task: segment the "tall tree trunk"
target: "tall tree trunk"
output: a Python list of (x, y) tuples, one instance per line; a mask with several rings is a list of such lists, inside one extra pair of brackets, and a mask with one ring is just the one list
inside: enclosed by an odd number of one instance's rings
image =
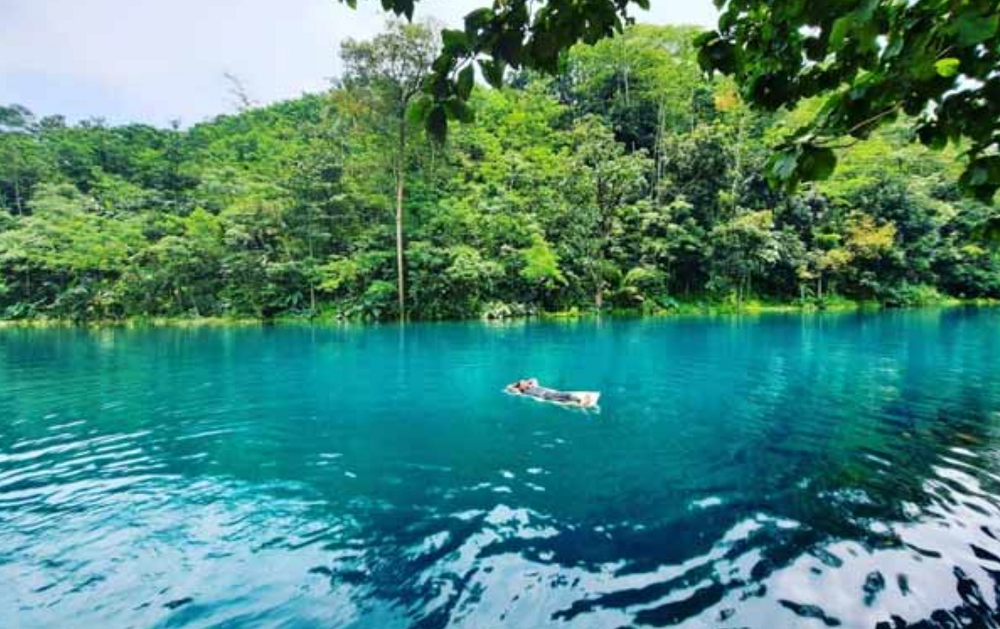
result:
[(737, 129), (736, 144), (734, 155), (733, 180), (731, 186), (732, 205), (734, 213), (739, 206), (743, 174), (742, 159), (744, 136), (744, 121), (745, 117), (741, 111), (738, 121)]
[(315, 260), (315, 253), (313, 236), (314, 228), (314, 207), (312, 203), (309, 203), (309, 213), (307, 233), (307, 237), (309, 260), (309, 265), (311, 277), (309, 283), (310, 313), (311, 318), (316, 316), (316, 296), (315, 283), (312, 274), (316, 267)]
[(629, 64), (627, 58), (627, 44), (624, 35), (619, 35), (620, 45), (621, 43), (619, 51), (621, 56), (620, 60), (621, 64), (620, 68), (625, 102), (626, 107), (630, 107), (630, 101)]
[(402, 173), (397, 172), (396, 191), (396, 241), (398, 304), (399, 314), (400, 320), (405, 319), (405, 295), (404, 262), (403, 237), (403, 209), (404, 187)]
[(403, 203), (404, 197), (406, 129), (405, 106), (398, 122), (398, 132), (396, 166), (396, 231), (397, 277), (398, 301), (399, 317), (401, 321), (406, 319), (405, 300), (405, 279), (404, 256), (403, 225)]
[(655, 166), (654, 177), (654, 184), (651, 188), (650, 200), (655, 202), (657, 198), (663, 171), (662, 146), (664, 135), (665, 120), (664, 103), (662, 98), (658, 104), (657, 115), (657, 125), (654, 148), (654, 162)]
[(200, 308), (199, 310), (197, 302), (192, 294), (187, 294), (189, 302), (190, 300), (191, 305), (196, 317), (201, 317)]
[(19, 182), (17, 177), (15, 176), (13, 183), (14, 189), (15, 205), (19, 216), (23, 216), (23, 210)]

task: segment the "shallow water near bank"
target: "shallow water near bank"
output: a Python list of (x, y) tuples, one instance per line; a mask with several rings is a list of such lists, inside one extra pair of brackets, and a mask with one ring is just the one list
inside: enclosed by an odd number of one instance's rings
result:
[[(997, 625), (1000, 572), (1000, 310), (949, 309), (929, 311), (497, 324), (459, 323), (369, 327), (0, 330), (0, 583), (0, 625), (18, 627), (620, 627), (624, 626), (771, 627)], [(554, 387), (602, 390), (602, 412), (587, 414), (506, 396), (502, 385), (529, 374)]]

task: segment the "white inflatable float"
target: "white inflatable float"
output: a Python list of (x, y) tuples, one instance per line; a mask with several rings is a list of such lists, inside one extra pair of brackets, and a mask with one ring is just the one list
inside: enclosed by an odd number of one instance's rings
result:
[(566, 407), (590, 409), (597, 406), (602, 393), (594, 391), (561, 391), (540, 386), (535, 378), (519, 381), (506, 386), (504, 391), (509, 394)]

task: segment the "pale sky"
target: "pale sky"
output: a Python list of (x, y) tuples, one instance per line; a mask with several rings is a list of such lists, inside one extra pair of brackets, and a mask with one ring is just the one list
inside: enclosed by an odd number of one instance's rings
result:
[[(0, 0), (0, 104), (20, 103), (39, 115), (62, 114), (72, 121), (98, 116), (115, 123), (138, 122), (165, 125), (176, 118), (186, 125), (235, 109), (224, 72), (240, 77), (254, 101), (268, 103), (324, 89), (339, 72), (338, 45), (346, 37), (365, 38), (378, 32), (386, 19), (377, 0), (360, 0), (355, 11), (335, 0)], [(636, 12), (638, 22), (712, 25), (717, 14), (710, 0), (653, 0), (650, 13)], [(420, 0), (415, 18), (431, 16), (457, 27), (465, 14), (477, 7), (490, 5), (490, 0)]]

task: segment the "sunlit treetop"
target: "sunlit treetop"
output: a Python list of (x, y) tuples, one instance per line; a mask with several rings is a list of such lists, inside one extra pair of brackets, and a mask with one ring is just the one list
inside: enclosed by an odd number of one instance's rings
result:
[[(703, 34), (698, 41), (702, 68), (734, 76), (746, 101), (767, 111), (794, 106), (803, 99), (821, 97), (826, 101), (814, 118), (785, 141), (771, 159), (769, 171), (774, 184), (793, 189), (799, 181), (826, 178), (836, 166), (835, 149), (868, 136), (874, 129), (903, 115), (909, 116), (916, 140), (939, 149), (949, 142), (960, 143), (967, 162), (960, 180), (963, 189), (989, 202), (1000, 183), (1000, 0), (715, 0), (721, 12), (717, 29)], [(464, 29), (442, 32), (443, 47), (425, 84), (426, 97), (413, 105), (432, 135), (444, 136), (448, 120), (468, 118), (466, 103), (475, 80), (474, 64), (488, 83), (501, 86), (507, 68), (527, 68), (555, 74), (561, 54), (577, 42), (592, 43), (621, 31), (631, 19), (632, 8), (648, 8), (650, 0), (497, 0), (466, 15)], [(380, 0), (384, 9), (411, 18), (416, 0)], [(341, 0), (354, 7), (358, 0)]]

